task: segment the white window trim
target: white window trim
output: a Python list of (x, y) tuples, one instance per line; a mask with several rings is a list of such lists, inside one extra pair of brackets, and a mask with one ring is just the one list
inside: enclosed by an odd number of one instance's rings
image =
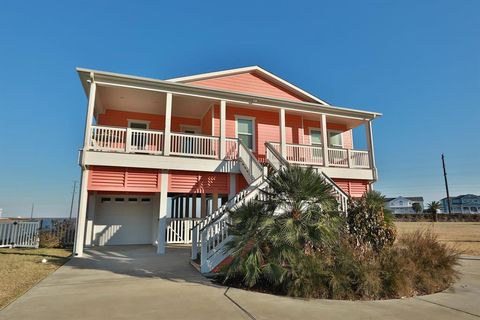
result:
[(252, 121), (252, 130), (253, 128), (252, 137), (252, 151), (256, 152), (256, 121), (255, 123), (256, 118), (255, 117), (239, 115), (235, 115), (235, 136), (238, 140), (238, 121), (239, 119), (250, 120)]
[(147, 131), (150, 127), (150, 121), (144, 120), (128, 119), (127, 118), (128, 122), (128, 126), (129, 128), (131, 127), (131, 123), (139, 123), (146, 124), (146, 129)]
[(190, 131), (194, 131), (196, 135), (201, 133), (201, 129), (200, 126), (184, 125), (180, 125), (180, 130), (183, 132), (187, 130)]
[[(339, 148), (344, 148), (343, 133), (345, 131), (337, 130), (332, 130), (328, 129), (327, 131), (327, 135), (328, 147)], [(331, 145), (330, 142), (330, 132), (335, 133), (339, 133), (340, 135), (341, 140), (341, 144), (339, 145)]]
[(315, 131), (320, 131), (321, 134), (322, 132), (321, 128), (313, 127), (309, 127), (309, 143), (310, 145), (323, 146), (322, 141), (318, 144), (312, 144), (312, 136), (311, 132), (312, 130)]

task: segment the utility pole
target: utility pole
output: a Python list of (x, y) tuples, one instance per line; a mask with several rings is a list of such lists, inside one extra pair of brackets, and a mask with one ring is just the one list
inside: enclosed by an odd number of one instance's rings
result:
[(30, 220), (31, 219), (32, 220), (33, 219), (34, 207), (34, 203), (32, 203), (31, 212)]
[(447, 197), (447, 201), (448, 213), (451, 214), (451, 208), (449, 192), (447, 177), (446, 169), (445, 164), (444, 154), (441, 155), (443, 169), (445, 184)]
[(77, 181), (74, 181), (73, 188), (72, 196), (71, 201), (70, 213), (69, 218), (71, 221), (72, 217), (73, 207), (75, 194), (76, 190), (76, 185)]

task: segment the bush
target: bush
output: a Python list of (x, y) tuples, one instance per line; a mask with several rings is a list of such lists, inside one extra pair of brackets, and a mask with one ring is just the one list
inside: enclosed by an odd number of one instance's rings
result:
[(61, 246), (62, 242), (60, 237), (56, 235), (55, 235), (49, 230), (41, 230), (39, 233), (39, 246), (42, 248), (57, 248)]
[(346, 220), (347, 224), (347, 230), (352, 236), (357, 246), (368, 246), (372, 248), (376, 251), (380, 251), (384, 246), (393, 244), (396, 236), (396, 230), (390, 215), (385, 216), (384, 211), (384, 204), (385, 198), (378, 191), (370, 191), (360, 198), (351, 200)]
[(231, 213), (230, 233), (233, 239), (225, 244), (232, 257), (231, 263), (223, 267), (219, 280), (231, 286), (244, 287), (255, 290), (298, 297), (344, 299), (372, 299), (395, 298), (435, 292), (445, 289), (455, 281), (458, 255), (450, 248), (439, 242), (433, 234), (419, 232), (401, 237), (395, 242), (396, 233), (391, 217), (384, 214), (382, 195), (372, 191), (360, 199), (352, 201), (347, 217), (342, 218), (338, 212), (333, 211), (331, 187), (325, 183), (321, 177), (310, 169), (290, 167), (270, 178), (270, 189), (267, 201), (252, 201)]

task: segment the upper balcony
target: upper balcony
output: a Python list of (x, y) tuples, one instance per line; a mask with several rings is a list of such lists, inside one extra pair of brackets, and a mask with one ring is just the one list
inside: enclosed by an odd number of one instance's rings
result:
[[(91, 132), (87, 150), (96, 151), (154, 155), (164, 155), (164, 131), (92, 125)], [(226, 160), (236, 160), (238, 152), (238, 138), (225, 138), (225, 154), (223, 158), (220, 157), (220, 147), (221, 139), (217, 136), (171, 132), (170, 137), (169, 152), (166, 152), (171, 156)], [(371, 165), (368, 151), (342, 148), (327, 148), (328, 167), (370, 169)], [(295, 144), (286, 144), (286, 154), (285, 158), (290, 164), (325, 167), (324, 155), (322, 146)], [(277, 141), (269, 141), (276, 150), (281, 154), (281, 143)]]
[[(335, 107), (329, 105), (302, 101), (294, 101), (215, 90), (176, 83), (97, 72), (80, 71), (81, 77), (89, 99), (84, 142), (81, 160), (81, 165), (100, 165), (200, 171), (235, 171), (235, 161), (238, 157), (238, 140), (242, 141), (260, 162), (266, 162), (266, 143), (270, 143), (277, 152), (290, 163), (317, 167), (333, 178), (376, 180), (376, 173), (371, 122), (378, 114), (369, 112)], [(352, 130), (365, 126), (365, 139), (368, 150), (355, 150)]]

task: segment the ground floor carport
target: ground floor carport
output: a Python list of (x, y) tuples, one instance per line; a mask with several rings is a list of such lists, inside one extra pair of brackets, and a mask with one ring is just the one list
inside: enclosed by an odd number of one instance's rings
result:
[(465, 258), (461, 260), (462, 277), (453, 288), (438, 294), (408, 299), (366, 302), (294, 299), (224, 287), (212, 283), (195, 270), (189, 263), (189, 249), (184, 247), (167, 247), (167, 255), (157, 255), (154, 246), (106, 246), (88, 249), (82, 258), (74, 258), (13, 303), (0, 312), (0, 318), (9, 320), (26, 319), (32, 320), (39, 319), (169, 319), (409, 319), (478, 319), (480, 312), (478, 297), (480, 293), (480, 258)]

